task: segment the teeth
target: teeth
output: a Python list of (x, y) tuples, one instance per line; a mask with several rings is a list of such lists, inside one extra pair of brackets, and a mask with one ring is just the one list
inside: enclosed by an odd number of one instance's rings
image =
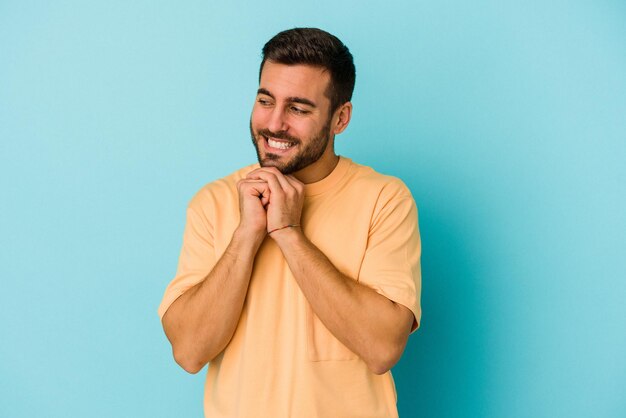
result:
[(285, 142), (281, 142), (273, 140), (269, 138), (268, 139), (268, 143), (270, 147), (284, 150), (289, 148), (293, 146), (293, 144), (291, 143)]

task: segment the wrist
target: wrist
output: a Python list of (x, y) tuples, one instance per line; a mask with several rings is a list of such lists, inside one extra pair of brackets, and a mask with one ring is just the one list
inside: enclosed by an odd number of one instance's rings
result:
[(292, 244), (299, 240), (305, 238), (304, 234), (300, 225), (296, 224), (291, 224), (286, 226), (272, 230), (270, 234), (269, 234), (271, 238), (275, 240), (278, 245), (281, 246), (285, 244)]
[(234, 230), (232, 241), (237, 243), (243, 250), (247, 247), (256, 253), (264, 239), (267, 234), (265, 229), (261, 230), (254, 230), (243, 227), (241, 224)]
[(299, 228), (302, 226), (298, 223), (289, 223), (291, 224), (286, 224), (283, 226), (274, 228), (268, 231), (268, 234), (271, 235), (276, 232), (284, 229), (291, 228)]

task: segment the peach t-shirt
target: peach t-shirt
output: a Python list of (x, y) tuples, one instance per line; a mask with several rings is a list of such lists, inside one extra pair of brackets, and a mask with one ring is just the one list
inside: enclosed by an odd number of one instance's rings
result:
[[(380, 376), (370, 372), (365, 363), (333, 336), (315, 314), (298, 286), (279, 248), (270, 237), (266, 237), (257, 254), (242, 314), (233, 338), (223, 352), (209, 364), (205, 387), (204, 408), (206, 417), (302, 417), (397, 417), (395, 386), (390, 371)], [(392, 300), (409, 308), (415, 315), (414, 330), (419, 325), (421, 276), (419, 262), (421, 250), (415, 203), (407, 187), (397, 178), (385, 176), (342, 157), (334, 171), (323, 180), (305, 186), (305, 199), (301, 222), (304, 233), (329, 259), (338, 270)], [(161, 318), (172, 303), (189, 288), (204, 279), (224, 252), (239, 221), (239, 210), (236, 183), (259, 164), (245, 168), (203, 187), (190, 202), (177, 274), (167, 288), (158, 312)]]

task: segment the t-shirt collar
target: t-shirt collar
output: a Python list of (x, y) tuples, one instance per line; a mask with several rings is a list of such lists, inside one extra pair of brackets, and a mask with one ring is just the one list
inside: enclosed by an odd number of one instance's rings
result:
[(340, 156), (337, 165), (331, 173), (319, 181), (313, 183), (305, 184), (305, 196), (312, 196), (324, 193), (333, 187), (341, 180), (348, 170), (351, 160), (347, 158)]

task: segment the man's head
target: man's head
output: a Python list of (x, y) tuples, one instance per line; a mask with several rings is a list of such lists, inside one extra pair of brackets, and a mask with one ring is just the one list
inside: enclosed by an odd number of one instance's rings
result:
[(275, 166), (285, 174), (298, 173), (305, 179), (313, 180), (328, 173), (328, 168), (336, 162), (334, 151), (334, 135), (343, 131), (350, 120), (352, 107), (350, 101), (354, 87), (355, 71), (352, 57), (347, 47), (333, 35), (318, 29), (298, 28), (279, 33), (264, 46), (259, 78), (259, 87), (251, 119), (251, 134), (261, 166)]
[(262, 54), (263, 58), (260, 66), (259, 75), (260, 80), (266, 61), (288, 65), (300, 64), (323, 68), (329, 73), (330, 77), (327, 94), (331, 102), (331, 115), (342, 104), (350, 101), (353, 93), (355, 82), (355, 68), (352, 55), (347, 47), (334, 35), (316, 28), (295, 28), (278, 33), (263, 46)]

